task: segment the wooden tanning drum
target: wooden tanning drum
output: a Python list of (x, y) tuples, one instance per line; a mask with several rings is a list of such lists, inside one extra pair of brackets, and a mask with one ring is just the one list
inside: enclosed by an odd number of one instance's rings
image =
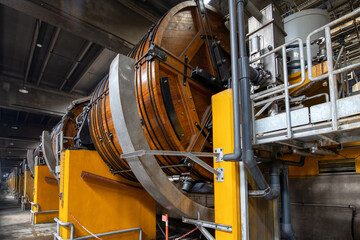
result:
[[(194, 80), (190, 73), (198, 67), (215, 76), (217, 75), (209, 48), (209, 27), (204, 23), (206, 19), (193, 2), (183, 2), (172, 9), (154, 26), (147, 33), (131, 52), (129, 56), (135, 59), (135, 74), (134, 78), (136, 89), (134, 89), (137, 99), (138, 108), (133, 110), (138, 112), (147, 141), (152, 150), (190, 151), (203, 151), (212, 152), (211, 119), (211, 96), (217, 91), (202, 82)], [(118, 139), (122, 137), (116, 135), (110, 108), (109, 91), (109, 79), (104, 79), (97, 87), (92, 95), (90, 115), (89, 116), (91, 137), (96, 149), (112, 171), (131, 181), (137, 181), (126, 160), (119, 157), (122, 152)], [(167, 175), (180, 175), (188, 172), (195, 180), (213, 180), (212, 174), (208, 172), (198, 165), (183, 157), (156, 156), (158, 163)], [(230, 57), (229, 33), (224, 24), (224, 17), (211, 7), (207, 7), (207, 17), (212, 33), (220, 43), (226, 59)], [(206, 162), (212, 166), (213, 158), (202, 158)]]
[(42, 153), (40, 149), (41, 147), (40, 145), (35, 148), (36, 149), (31, 150), (27, 150), (27, 164), (33, 176), (35, 175), (35, 167), (38, 163), (37, 162), (39, 158), (42, 158)]
[[(68, 149), (75, 146), (73, 139), (77, 132), (78, 125), (76, 121), (77, 117), (82, 113), (84, 108), (89, 104), (89, 98), (84, 98), (73, 101), (67, 109), (67, 112), (52, 130), (51, 135), (52, 151), (54, 156), (58, 163), (60, 162), (58, 158), (61, 150)], [(56, 137), (60, 135), (60, 137)]]

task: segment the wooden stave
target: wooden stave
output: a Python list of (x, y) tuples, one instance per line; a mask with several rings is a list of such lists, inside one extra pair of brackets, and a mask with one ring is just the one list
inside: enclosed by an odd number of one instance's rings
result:
[[(112, 172), (117, 173), (126, 179), (135, 182), (136, 179), (131, 172), (118, 172), (122, 170), (130, 170), (126, 160), (120, 159), (121, 150), (112, 122), (108, 94), (104, 91), (108, 85), (108, 79), (104, 79), (97, 87), (92, 95), (91, 108), (89, 115), (89, 126), (92, 139), (95, 147), (105, 162), (111, 169)], [(160, 79), (156, 73), (159, 69), (159, 61), (155, 64), (150, 64), (151, 74), (147, 73), (148, 69), (140, 69), (140, 76), (138, 73), (138, 68), (135, 69), (136, 93), (138, 101), (138, 108), (139, 116), (144, 122), (143, 127), (146, 138), (151, 148), (155, 150), (167, 150), (184, 151), (189, 150), (177, 142), (176, 146), (169, 146), (169, 148), (160, 147), (165, 143), (164, 139), (158, 140), (156, 144), (154, 139), (159, 139), (161, 130), (172, 131), (168, 140), (172, 144), (176, 141), (174, 132), (172, 126), (169, 126), (169, 120), (166, 114), (166, 109), (164, 109), (164, 103), (161, 98), (161, 89), (159, 89), (159, 84), (155, 81), (154, 85), (148, 88), (155, 87), (157, 91), (153, 96), (148, 94), (143, 100), (139, 93), (143, 92), (141, 88), (149, 82), (139, 84), (139, 79), (145, 75), (151, 76), (154, 79)], [(130, 53), (130, 57), (134, 58), (136, 63), (146, 53), (149, 47), (149, 39), (155, 36), (155, 42), (159, 44), (159, 37), (155, 34), (159, 29), (163, 29), (162, 22), (170, 18), (182, 10), (188, 8), (194, 8), (195, 4), (188, 2), (184, 2), (172, 9), (166, 16), (159, 20), (159, 24), (152, 28), (136, 46)], [(212, 174), (203, 169), (199, 166), (195, 164), (192, 170), (192, 175), (195, 179), (212, 180), (213, 178)], [(157, 120), (155, 114), (151, 116), (149, 120), (144, 120), (144, 116), (150, 109), (152, 104), (158, 102), (160, 106), (162, 114)], [(157, 158), (160, 166), (179, 163), (180, 158), (159, 156)], [(99, 141), (97, 134), (101, 133), (101, 128), (99, 125), (98, 117), (103, 117), (101, 124), (103, 129), (112, 134), (112, 139), (105, 135), (105, 141)], [(163, 170), (168, 175), (180, 174), (190, 169), (183, 168), (174, 168)], [(106, 111), (100, 109), (100, 115), (96, 116), (94, 112), (99, 112), (98, 103), (105, 105)], [(212, 158), (203, 158), (208, 164), (212, 165)], [(157, 126), (158, 119), (166, 127)], [(208, 93), (208, 103), (210, 104), (210, 99), (213, 92)], [(116, 160), (120, 161), (124, 166), (121, 168)], [(108, 150), (109, 147), (114, 154), (112, 157)], [(108, 147), (104, 146), (104, 142), (109, 142)], [(231, 51), (228, 43), (227, 48), (227, 52)], [(204, 116), (200, 116), (197, 121), (200, 123), (199, 119)], [(217, 14), (212, 8), (213, 14)], [(211, 72), (216, 75), (215, 71)], [(143, 103), (144, 107), (141, 106)]]

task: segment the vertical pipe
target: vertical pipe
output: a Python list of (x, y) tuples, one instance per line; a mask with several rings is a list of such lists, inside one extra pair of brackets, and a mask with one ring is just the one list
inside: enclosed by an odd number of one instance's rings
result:
[(295, 240), (295, 237), (292, 228), (291, 222), (290, 201), (289, 191), (288, 178), (288, 166), (287, 168), (286, 164), (282, 170), (281, 177), (281, 198), (282, 218), (281, 229), (286, 238), (286, 239)]
[(239, 178), (240, 184), (240, 205), (241, 211), (240, 215), (241, 219), (241, 239), (244, 240), (248, 240), (249, 238), (249, 225), (248, 204), (248, 189), (247, 172), (244, 164), (242, 161), (239, 163), (240, 175), (240, 180)]
[[(274, 160), (271, 165), (270, 170), (270, 187), (278, 192), (280, 192), (280, 165), (279, 161)], [(274, 239), (276, 240), (280, 240), (281, 237), (280, 232), (280, 219), (279, 212), (280, 214), (279, 203), (279, 198), (273, 200), (274, 226)]]
[[(346, 80), (346, 96), (349, 96), (350, 95), (350, 91), (349, 87), (350, 88), (347, 75), (348, 73), (349, 72), (345, 72)], [(347, 63), (346, 51), (344, 48), (343, 55), (343, 59), (344, 61), (343, 66), (346, 67)]]
[(139, 233), (139, 240), (142, 240), (142, 228), (140, 228)]
[(337, 84), (335, 80), (334, 81), (333, 66), (333, 58), (331, 42), (331, 36), (330, 27), (326, 27), (325, 30), (326, 47), (327, 55), (328, 68), (329, 86), (329, 91), (331, 106), (332, 126), (333, 131), (334, 130), (338, 130), (337, 113), (336, 103), (337, 97)]
[(238, 24), (238, 28), (239, 50), (240, 50), (239, 57), (240, 80), (241, 102), (242, 138), (242, 144), (243, 150), (242, 159), (246, 166), (250, 174), (254, 180), (256, 184), (260, 190), (265, 190), (264, 198), (270, 200), (275, 198), (278, 196), (278, 192), (272, 190), (266, 181), (254, 158), (254, 155), (252, 147), (252, 136), (253, 132), (252, 119), (252, 106), (250, 98), (250, 80), (249, 59), (247, 55), (245, 38), (246, 39), (245, 31), (244, 12), (244, 0), (240, 0), (237, 2)]
[[(286, 48), (284, 45), (282, 48), (283, 67), (283, 72), (285, 96), (285, 101), (286, 117), (287, 133), (287, 137), (288, 139), (292, 138), (291, 124), (291, 120), (290, 105), (289, 98), (288, 79), (287, 58), (286, 52)], [(302, 47), (299, 44), (300, 48)]]
[(234, 149), (233, 153), (228, 154), (224, 155), (224, 160), (239, 160), (241, 156), (240, 127), (240, 120), (239, 97), (239, 85), (238, 78), (239, 80), (238, 69), (238, 53), (237, 34), (235, 2), (235, 0), (229, 0), (230, 33), (231, 53), (232, 80), (233, 98), (233, 115), (234, 137)]

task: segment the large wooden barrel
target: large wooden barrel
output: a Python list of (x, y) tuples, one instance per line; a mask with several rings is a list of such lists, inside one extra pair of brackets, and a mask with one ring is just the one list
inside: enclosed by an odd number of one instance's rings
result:
[[(89, 98), (80, 99), (75, 101), (67, 108), (67, 112), (57, 124), (53, 129), (51, 133), (52, 148), (55, 159), (59, 162), (57, 151), (58, 149), (58, 153), (61, 149), (68, 149), (75, 146), (73, 139), (77, 132), (77, 125), (76, 118), (82, 113), (84, 108), (89, 104)], [(62, 135), (62, 147), (58, 141), (58, 147), (56, 147), (56, 136), (60, 134)]]
[(35, 166), (38, 164), (39, 160), (38, 159), (43, 157), (43, 154), (41, 150), (41, 145), (40, 145), (35, 148), (36, 149), (27, 150), (27, 164), (33, 176), (35, 175)]
[[(205, 84), (191, 78), (191, 71), (199, 67), (212, 75), (217, 76), (209, 50), (209, 27), (201, 24), (207, 19), (200, 13), (193, 2), (183, 2), (172, 9), (154, 26), (147, 33), (131, 52), (129, 56), (135, 59), (135, 74), (134, 78), (136, 89), (128, 89), (136, 92), (138, 108), (133, 111), (138, 111), (143, 127), (147, 142), (153, 150), (193, 151), (203, 151), (212, 152), (211, 119), (211, 96), (216, 92)], [(126, 160), (119, 157), (122, 152), (118, 139), (122, 136), (117, 136), (114, 127), (110, 106), (108, 77), (97, 86), (92, 96), (90, 113), (89, 117), (91, 137), (96, 149), (112, 171), (131, 181), (137, 180), (131, 171)], [(212, 175), (201, 167), (182, 157), (157, 156), (157, 161), (167, 175), (190, 173), (194, 179), (209, 180), (213, 179)], [(212, 33), (220, 42), (227, 59), (229, 59), (229, 33), (224, 24), (224, 18), (215, 9), (208, 7), (207, 13)], [(208, 164), (212, 165), (212, 158), (203, 158)]]

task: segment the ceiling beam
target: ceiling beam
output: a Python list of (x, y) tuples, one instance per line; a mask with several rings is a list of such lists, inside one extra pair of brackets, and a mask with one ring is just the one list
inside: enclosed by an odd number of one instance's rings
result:
[(52, 39), (48, 49), (47, 54), (44, 61), (41, 69), (40, 74), (37, 80), (37, 86), (39, 86), (46, 68), (48, 63), (50, 59), (50, 57), (53, 51), (57, 40), (60, 33), (60, 28), (56, 28), (56, 29), (52, 37)]
[(22, 81), (15, 78), (7, 77), (9, 76), (0, 75), (1, 82), (0, 83), (0, 107), (28, 112), (54, 116), (61, 116), (66, 113), (66, 109), (70, 104), (74, 100), (83, 97), (83, 96), (77, 94), (73, 94), (65, 93), (37, 87), (29, 84), (26, 84), (27, 89), (30, 90), (28, 94), (19, 93), (18, 89), (22, 87)]
[[(59, 90), (63, 90), (64, 87), (66, 83), (67, 83), (74, 72), (83, 59), (84, 57), (88, 52), (90, 48), (93, 44), (91, 41), (88, 41), (87, 43), (79, 55), (79, 56), (75, 62), (74, 62), (70, 68), (68, 73), (67, 73), (66, 77), (62, 82), (60, 87)], [(91, 65), (90, 63), (89, 65)]]
[(26, 72), (25, 73), (24, 82), (27, 82), (31, 67), (33, 59), (33, 57), (35, 49), (38, 39), (40, 29), (41, 25), (41, 21), (40, 20), (36, 20), (34, 33), (31, 45), (29, 56), (27, 64)]
[(143, 16), (119, 3), (117, 0), (109, 0), (105, 1), (91, 0), (86, 1), (85, 5), (83, 1), (74, 1), (32, 0), (0, 0), (0, 3), (53, 25), (118, 53), (127, 54), (132, 47), (141, 39), (148, 29), (153, 23)]
[[(76, 92), (76, 88), (83, 83), (86, 82), (89, 84), (89, 74), (95, 73), (96, 72), (98, 76), (97, 82), (100, 82), (103, 78), (108, 72), (108, 70), (112, 61), (115, 57), (117, 54), (105, 48), (100, 51), (96, 57), (87, 68), (74, 82), (70, 88), (69, 92), (72, 93), (72, 92)], [(103, 75), (102, 73), (103, 73), (102, 69), (105, 65), (106, 71)], [(89, 92), (91, 93), (94, 91), (92, 90)]]
[(150, 21), (154, 23), (155, 23), (159, 20), (161, 16), (153, 11), (152, 9), (142, 7), (135, 3), (137, 1), (129, 0), (118, 0), (119, 2), (128, 8), (136, 12), (144, 17)]

